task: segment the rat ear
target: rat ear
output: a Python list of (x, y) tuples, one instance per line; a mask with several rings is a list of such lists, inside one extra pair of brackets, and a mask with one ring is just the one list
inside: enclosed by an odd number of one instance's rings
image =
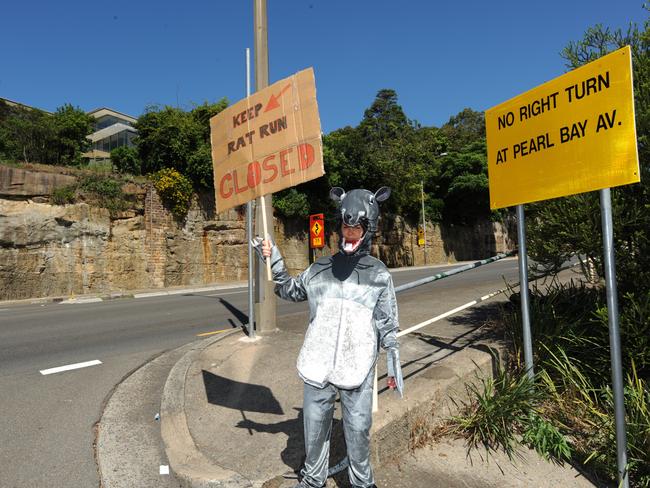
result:
[(344, 189), (340, 187), (333, 187), (330, 191), (330, 198), (336, 202), (340, 202), (344, 197), (346, 193)]
[(377, 202), (381, 202), (387, 200), (389, 197), (391, 193), (391, 189), (388, 187), (383, 186), (374, 195)]

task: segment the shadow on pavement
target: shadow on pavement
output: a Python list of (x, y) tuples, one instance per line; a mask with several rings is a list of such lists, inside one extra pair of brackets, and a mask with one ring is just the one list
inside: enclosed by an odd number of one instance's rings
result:
[(245, 412), (253, 412), (280, 415), (284, 414), (282, 408), (270, 389), (266, 386), (240, 382), (226, 378), (204, 370), (202, 370), (203, 380), (207, 399), (210, 404), (241, 411), (243, 416)]

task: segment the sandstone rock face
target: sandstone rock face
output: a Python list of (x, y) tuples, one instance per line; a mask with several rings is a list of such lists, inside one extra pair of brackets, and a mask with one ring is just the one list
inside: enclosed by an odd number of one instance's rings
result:
[(0, 166), (0, 198), (30, 197), (47, 196), (51, 194), (55, 189), (71, 185), (76, 182), (76, 178), (72, 176), (53, 173), (36, 172), (18, 168)]
[(106, 289), (109, 277), (106, 259), (111, 227), (108, 211), (83, 204), (62, 206), (55, 206), (27, 201), (0, 200), (0, 298), (13, 299), (79, 293)]
[(60, 206), (25, 200), (0, 199), (0, 300), (55, 296), (65, 297), (89, 293), (107, 293), (185, 285), (199, 285), (217, 282), (245, 280), (247, 276), (247, 242), (245, 234), (245, 216), (235, 210), (216, 216), (197, 198), (184, 222), (178, 222), (164, 207), (154, 189), (149, 185), (142, 193), (130, 188), (130, 196), (141, 194), (141, 202), (136, 202), (135, 208), (111, 216), (108, 210), (90, 206), (84, 203)]
[[(0, 300), (19, 299), (52, 296), (66, 297), (88, 293), (106, 293), (176, 286), (190, 286), (247, 279), (247, 240), (243, 207), (215, 215), (213, 197), (209, 194), (196, 196), (184, 221), (177, 221), (167, 210), (151, 185), (125, 185), (124, 191), (131, 204), (131, 209), (111, 215), (108, 210), (81, 203), (61, 206), (43, 203), (54, 188), (71, 184), (68, 176), (39, 173), (0, 167)], [(385, 216), (380, 222), (380, 230), (373, 244), (373, 253), (391, 267), (419, 265), (430, 264), (487, 257), (514, 247), (512, 226), (489, 222), (470, 228), (450, 228), (428, 225), (426, 251), (417, 245), (417, 229), (400, 218)], [(307, 219), (287, 221), (274, 219), (275, 238), (282, 251), (288, 270), (295, 274), (305, 269), (310, 261)], [(336, 234), (326, 228), (327, 247), (314, 253), (318, 256), (338, 251)]]

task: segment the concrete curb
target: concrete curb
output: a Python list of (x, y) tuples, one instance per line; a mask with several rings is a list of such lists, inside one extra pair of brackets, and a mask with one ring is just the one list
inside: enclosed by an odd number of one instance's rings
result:
[(204, 349), (239, 332), (239, 328), (214, 338), (207, 339), (188, 351), (183, 356), (171, 370), (164, 387), (161, 404), (161, 434), (164, 444), (171, 471), (183, 487), (202, 488), (247, 488), (253, 486), (251, 482), (236, 472), (214, 465), (199, 451), (189, 430), (185, 413), (185, 383), (188, 370)]
[(402, 402), (391, 402), (389, 409), (382, 411), (381, 396), (379, 404), (380, 410), (377, 421), (373, 421), (373, 429), (371, 439), (371, 460), (376, 466), (398, 459), (408, 452), (413, 443), (417, 443), (418, 436), (425, 435), (435, 426), (459, 411), (454, 402), (467, 398), (466, 384), (475, 383), (482, 377), (493, 376), (496, 364), (501, 354), (500, 348), (477, 344), (465, 348), (439, 362), (430, 366), (406, 381), (406, 393)]
[[(420, 433), (424, 434), (437, 424), (457, 412), (455, 405), (449, 398), (463, 399), (467, 396), (465, 384), (476, 382), (479, 378), (492, 375), (500, 354), (499, 348), (478, 344), (463, 349), (442, 360), (430, 365), (407, 380), (407, 393), (402, 400), (382, 402), (380, 395), (379, 411), (375, 416), (370, 444), (372, 462), (376, 466), (398, 459), (408, 452), (411, 445)], [(189, 429), (185, 412), (185, 384), (188, 372), (205, 349), (237, 332), (236, 330), (205, 341), (187, 351), (172, 369), (165, 385), (161, 405), (161, 433), (170, 469), (184, 488), (255, 488), (275, 480), (252, 480), (235, 471), (218, 466), (198, 449)]]
[(153, 415), (160, 410), (161, 392), (170, 370), (192, 344), (166, 351), (144, 363), (126, 375), (106, 397), (100, 418), (95, 425), (95, 443), (94, 450), (100, 481), (100, 488), (125, 488), (151, 486), (163, 488), (171, 488), (173, 483), (172, 478), (165, 479), (159, 474), (161, 465), (167, 464), (166, 455), (160, 437), (160, 424)]
[(103, 294), (94, 294), (62, 297), (60, 296), (0, 301), (0, 305), (39, 304), (53, 303), (66, 304), (79, 304), (92, 303), (122, 299), (135, 299), (162, 296), (166, 296), (224, 290), (246, 287), (247, 282), (237, 282), (235, 283), (208, 285), (199, 287), (185, 288), (178, 288), (144, 291), (114, 292)]

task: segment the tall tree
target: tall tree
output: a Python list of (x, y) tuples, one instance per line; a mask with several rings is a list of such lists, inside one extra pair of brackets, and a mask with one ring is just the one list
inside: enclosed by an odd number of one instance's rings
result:
[(69, 165), (82, 163), (81, 154), (87, 150), (90, 145), (87, 136), (92, 133), (94, 119), (78, 107), (74, 107), (70, 104), (65, 104), (57, 109), (52, 118), (56, 137), (57, 164)]
[(449, 144), (448, 151), (461, 151), (464, 147), (477, 141), (485, 139), (486, 135), (485, 122), (484, 113), (475, 111), (470, 108), (464, 108), (461, 112), (454, 116), (450, 117), (449, 121), (440, 128), (447, 138)]

